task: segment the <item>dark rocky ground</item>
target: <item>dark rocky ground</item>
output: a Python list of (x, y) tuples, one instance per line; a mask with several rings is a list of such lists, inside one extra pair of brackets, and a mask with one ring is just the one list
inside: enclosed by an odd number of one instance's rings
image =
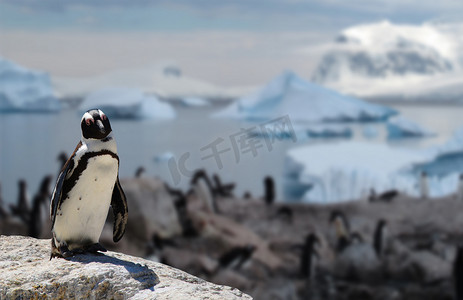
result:
[[(267, 204), (260, 198), (246, 199), (232, 195), (232, 189), (224, 191), (214, 185), (210, 194), (196, 190), (186, 194), (170, 189), (157, 179), (141, 177), (121, 181), (129, 201), (129, 222), (125, 237), (117, 244), (112, 243), (112, 223), (110, 215), (101, 238), (102, 244), (109, 249), (160, 261), (215, 283), (236, 287), (258, 299), (455, 299), (455, 280), (453, 273), (458, 247), (463, 240), (463, 200), (453, 195), (439, 199), (421, 199), (398, 195), (388, 202), (359, 200), (347, 203), (327, 205), (294, 203), (278, 203)], [(1, 215), (0, 232), (7, 235), (15, 234), (30, 235), (30, 227), (16, 215)], [(374, 248), (374, 233), (379, 220), (384, 220), (386, 225), (385, 235), (379, 248)], [(335, 211), (345, 215), (350, 228), (343, 233), (337, 222), (330, 222), (330, 217)], [(39, 237), (50, 238), (49, 224), (43, 219)], [(306, 244), (306, 237), (312, 234), (316, 235), (318, 242)], [(205, 201), (208, 197), (216, 200), (216, 209)]]

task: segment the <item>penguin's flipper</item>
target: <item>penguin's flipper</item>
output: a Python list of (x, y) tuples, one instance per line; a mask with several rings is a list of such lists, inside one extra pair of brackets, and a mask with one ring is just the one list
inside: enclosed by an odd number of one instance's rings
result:
[(50, 217), (52, 221), (52, 227), (53, 227), (55, 220), (56, 214), (61, 201), (62, 190), (64, 181), (70, 169), (70, 165), (69, 160), (68, 161), (63, 168), (58, 177), (56, 185), (52, 195), (52, 197), (50, 205)]
[(122, 237), (124, 235), (128, 218), (128, 210), (126, 198), (119, 181), (119, 178), (117, 177), (112, 196), (111, 203), (114, 215), (113, 240), (114, 242), (118, 242)]

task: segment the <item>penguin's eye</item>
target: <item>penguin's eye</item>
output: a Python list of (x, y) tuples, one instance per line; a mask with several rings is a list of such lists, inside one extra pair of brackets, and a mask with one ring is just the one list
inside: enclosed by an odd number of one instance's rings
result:
[(89, 126), (94, 123), (94, 120), (90, 118), (85, 120), (87, 126)]

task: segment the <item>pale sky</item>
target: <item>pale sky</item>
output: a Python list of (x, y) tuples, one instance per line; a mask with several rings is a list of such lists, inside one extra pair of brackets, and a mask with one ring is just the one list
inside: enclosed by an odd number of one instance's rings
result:
[(417, 24), (432, 20), (463, 20), (463, 1), (443, 0), (439, 1), (397, 0), (356, 0), (352, 1), (334, 0), (237, 0), (233, 1), (205, 0), (152, 1), (144, 0), (0, 0), (0, 56), (14, 61), (27, 67), (48, 71), (54, 76), (87, 76), (127, 68), (136, 68), (167, 61), (177, 63), (184, 74), (224, 86), (261, 84), (286, 69), (292, 69), (303, 77), (309, 78), (328, 42), (332, 41), (340, 30), (349, 26), (380, 21), (387, 19), (391, 22)]

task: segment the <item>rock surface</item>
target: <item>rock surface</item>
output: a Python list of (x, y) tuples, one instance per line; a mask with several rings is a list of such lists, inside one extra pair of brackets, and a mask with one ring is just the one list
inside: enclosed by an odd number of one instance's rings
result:
[(0, 270), (2, 274), (0, 278), (0, 299), (71, 299), (75, 298), (106, 299), (251, 299), (251, 297), (234, 288), (213, 284), (184, 272), (164, 265), (143, 259), (114, 252), (108, 252), (104, 255), (79, 255), (69, 259), (57, 259), (49, 260), (50, 240), (15, 236), (0, 236)]

